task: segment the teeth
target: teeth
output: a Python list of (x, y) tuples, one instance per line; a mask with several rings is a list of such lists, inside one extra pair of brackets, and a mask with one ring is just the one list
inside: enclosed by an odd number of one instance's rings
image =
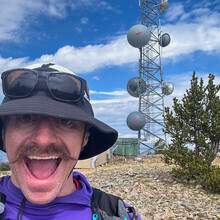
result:
[(35, 159), (40, 160), (53, 159), (59, 159), (59, 157), (57, 156), (49, 156), (45, 157), (33, 156), (26, 156), (30, 159)]

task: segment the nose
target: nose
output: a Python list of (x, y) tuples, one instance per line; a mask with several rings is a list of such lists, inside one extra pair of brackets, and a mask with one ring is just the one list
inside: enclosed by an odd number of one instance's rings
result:
[(43, 118), (39, 120), (36, 125), (33, 129), (31, 141), (32, 141), (32, 143), (36, 144), (39, 146), (45, 147), (50, 145), (51, 144), (55, 144), (56, 142), (56, 136), (55, 132), (53, 128), (53, 125), (50, 120), (46, 118)]

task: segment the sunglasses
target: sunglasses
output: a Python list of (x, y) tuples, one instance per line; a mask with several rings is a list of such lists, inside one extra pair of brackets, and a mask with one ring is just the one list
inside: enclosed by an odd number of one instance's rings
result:
[(13, 98), (24, 98), (29, 96), (35, 88), (40, 78), (45, 78), (48, 89), (53, 98), (60, 101), (71, 102), (76, 102), (80, 100), (84, 96), (89, 100), (89, 92), (86, 81), (78, 76), (63, 72), (45, 72), (33, 70), (23, 68), (21, 69), (14, 69), (3, 72), (1, 76), (2, 80), (3, 93), (7, 96)]

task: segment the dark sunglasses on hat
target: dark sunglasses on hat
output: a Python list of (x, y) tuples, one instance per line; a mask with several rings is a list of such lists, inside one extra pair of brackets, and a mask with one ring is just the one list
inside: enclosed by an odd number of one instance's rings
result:
[(45, 78), (48, 90), (53, 98), (60, 101), (71, 102), (76, 102), (80, 100), (83, 96), (89, 100), (89, 93), (87, 85), (86, 80), (83, 79), (75, 75), (69, 73), (61, 72), (47, 72), (34, 70), (23, 68), (17, 68), (19, 69), (14, 69), (3, 72), (1, 76), (2, 80), (3, 93), (7, 96), (13, 98), (24, 98), (29, 96), (35, 88), (40, 78)]

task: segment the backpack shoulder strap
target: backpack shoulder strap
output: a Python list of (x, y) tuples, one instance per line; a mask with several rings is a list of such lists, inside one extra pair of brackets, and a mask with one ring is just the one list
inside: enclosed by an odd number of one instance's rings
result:
[[(136, 220), (138, 217), (138, 216), (134, 208), (132, 207), (126, 207), (123, 200), (119, 197), (107, 193), (101, 190), (95, 188), (91, 188), (93, 189), (93, 194), (91, 200), (91, 206), (92, 214), (93, 216), (98, 214), (105, 212), (109, 217), (111, 216), (116, 218), (110, 218), (112, 219), (121, 219), (121, 216), (127, 216), (127, 218), (122, 218), (125, 219), (129, 219), (128, 217), (128, 213), (132, 213), (134, 215), (133, 216), (132, 220)], [(108, 219), (110, 219), (109, 218), (105, 218)]]
[(118, 201), (119, 199), (123, 200), (121, 198), (107, 193), (98, 189), (94, 188), (93, 189), (93, 193), (91, 201), (91, 207), (93, 214), (99, 209), (103, 210), (110, 216), (118, 216)]

